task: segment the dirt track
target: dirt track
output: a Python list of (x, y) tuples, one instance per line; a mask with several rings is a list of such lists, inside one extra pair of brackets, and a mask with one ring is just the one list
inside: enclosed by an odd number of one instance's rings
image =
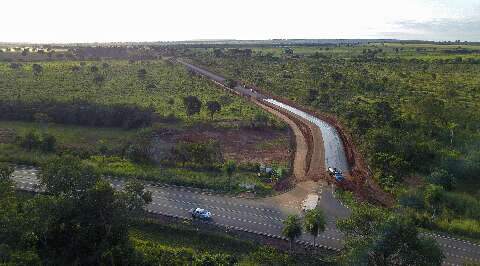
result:
[(264, 109), (275, 115), (281, 119), (291, 127), (295, 135), (296, 143), (296, 154), (293, 162), (294, 167), (293, 171), (297, 182), (309, 180), (317, 181), (325, 177), (324, 152), (322, 135), (319, 128), (304, 119), (295, 116), (271, 105), (254, 101), (257, 104)]

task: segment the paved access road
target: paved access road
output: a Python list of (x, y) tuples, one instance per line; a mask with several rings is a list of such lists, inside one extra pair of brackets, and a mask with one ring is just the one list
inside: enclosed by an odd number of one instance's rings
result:
[[(192, 189), (147, 185), (147, 189), (153, 192), (153, 201), (146, 209), (161, 214), (172, 215), (180, 217), (189, 218), (188, 210), (195, 207), (202, 207), (211, 211), (213, 216), (213, 222), (226, 226), (233, 227), (238, 230), (244, 230), (262, 234), (273, 237), (281, 237), (282, 222), (288, 214), (300, 214), (301, 201), (308, 193), (317, 193), (320, 197), (319, 206), (325, 213), (328, 218), (327, 230), (317, 239), (317, 243), (333, 250), (340, 250), (343, 246), (343, 234), (335, 228), (335, 219), (349, 216), (349, 210), (340, 203), (333, 195), (333, 188), (321, 181), (317, 182), (307, 181), (298, 184), (293, 190), (278, 196), (264, 199), (254, 200), (228, 197), (200, 192)], [(436, 235), (432, 235), (441, 246), (447, 258), (443, 264), (450, 265), (461, 265), (465, 262), (472, 263), (480, 263), (480, 246), (462, 240)], [(27, 167), (17, 167), (13, 178), (20, 189), (29, 190), (37, 190), (37, 179), (38, 169)], [(336, 144), (334, 136), (325, 136), (324, 130), (322, 130), (323, 137), (327, 145), (333, 146), (329, 149), (325, 146), (325, 163), (338, 163), (337, 167), (343, 169), (341, 154), (342, 149)], [(219, 76), (189, 64), (181, 62), (188, 67), (206, 76), (219, 83), (223, 83), (225, 79)], [(242, 87), (238, 86), (234, 89), (242, 94), (247, 94), (259, 100), (265, 99), (262, 95)], [(123, 181), (112, 179), (112, 185), (119, 189), (122, 189)], [(312, 238), (304, 233), (299, 241), (311, 242)], [(301, 114), (295, 114), (296, 110), (288, 110), (294, 114), (301, 116)], [(317, 125), (321, 129), (322, 125)]]
[[(324, 162), (326, 167), (335, 167), (343, 171), (348, 171), (349, 169), (344, 152), (343, 145), (338, 134), (334, 128), (327, 123), (300, 110), (264, 96), (255, 91), (239, 86), (232, 89), (243, 95), (247, 95), (257, 100), (271, 103), (287, 111), (291, 114), (308, 121), (316, 126), (320, 129), (323, 138)], [(466, 262), (480, 264), (480, 246), (476, 244), (465, 241), (434, 234), (428, 235), (435, 238), (444, 251), (447, 258), (443, 263), (447, 265), (461, 265)], [(331, 189), (324, 185), (320, 184), (324, 191), (319, 193), (321, 198), (319, 204), (329, 218), (329, 222), (330, 232), (333, 232), (334, 238), (341, 237), (341, 233), (336, 230), (333, 221), (338, 218), (348, 216), (349, 211), (334, 197)], [(189, 69), (194, 71), (209, 78), (215, 82), (223, 84), (226, 79), (218, 75), (177, 58), (177, 62), (184, 65)], [(328, 239), (327, 243), (333, 243), (333, 239)], [(301, 203), (297, 202), (298, 206)]]

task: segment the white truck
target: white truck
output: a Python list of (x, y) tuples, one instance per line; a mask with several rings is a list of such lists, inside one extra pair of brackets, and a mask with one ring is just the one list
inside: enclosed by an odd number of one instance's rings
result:
[(302, 210), (306, 212), (307, 211), (315, 209), (317, 205), (319, 198), (320, 197), (316, 194), (308, 194), (306, 199), (302, 202)]

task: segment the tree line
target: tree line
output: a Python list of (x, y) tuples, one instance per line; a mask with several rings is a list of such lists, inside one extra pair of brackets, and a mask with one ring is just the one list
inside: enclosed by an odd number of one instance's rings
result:
[(106, 181), (95, 175), (93, 170), (75, 157), (68, 156), (50, 160), (43, 165), (40, 176), (40, 184), (45, 189), (45, 193), (21, 202), (15, 195), (13, 182), (10, 178), (14, 168), (4, 164), (0, 164), (0, 264), (12, 265), (143, 265), (142, 255), (135, 251), (134, 247), (129, 239), (128, 230), (133, 218), (143, 211), (143, 207), (151, 201), (151, 194), (145, 190), (143, 184), (134, 180), (127, 183), (122, 191), (117, 191)]
[(0, 101), (0, 120), (7, 120), (37, 122), (51, 122), (63, 124), (69, 124), (85, 126), (106, 127), (119, 127), (129, 129), (134, 128), (147, 127), (151, 125), (154, 118), (154, 109), (150, 107), (140, 107), (136, 105), (128, 104), (123, 104), (101, 105), (96, 103), (86, 102), (34, 102), (12, 101)]

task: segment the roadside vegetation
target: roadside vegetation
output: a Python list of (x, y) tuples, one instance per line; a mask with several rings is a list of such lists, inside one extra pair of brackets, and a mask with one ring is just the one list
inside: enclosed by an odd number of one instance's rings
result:
[[(97, 174), (127, 178), (140, 178), (151, 181), (210, 189), (232, 193), (253, 192), (257, 195), (267, 195), (273, 193), (278, 179), (258, 178), (259, 167), (264, 164), (279, 169), (281, 179), (288, 176), (289, 163), (290, 135), (286, 125), (246, 100), (224, 91), (207, 80), (165, 60), (151, 58), (147, 60), (131, 59), (88, 60), (84, 61), (63, 58), (52, 61), (42, 60), (28, 62), (29, 54), (20, 61), (0, 62), (0, 161), (39, 166), (48, 159), (66, 154), (77, 156), (93, 167)], [(238, 167), (229, 177), (222, 169), (227, 160), (233, 160)], [(262, 151), (262, 145), (268, 145), (282, 139), (281, 145), (272, 145)], [(106, 51), (89, 51), (105, 56)], [(257, 152), (272, 153), (263, 158)]]
[(395, 195), (399, 205), (413, 215), (417, 224), (423, 227), (471, 237), (479, 237), (480, 226), (477, 207), (480, 194), (480, 184), (478, 180), (480, 172), (479, 134), (480, 122), (480, 54), (478, 46), (465, 44), (441, 44), (374, 43), (366, 45), (330, 45), (310, 47), (268, 48), (223, 48), (178, 50), (178, 54), (230, 78), (241, 80), (315, 110), (334, 115), (346, 126), (371, 169), (375, 180), (387, 191)]
[(117, 191), (107, 182), (95, 174), (93, 169), (76, 158), (69, 156), (48, 161), (41, 170), (40, 179), (45, 193), (35, 195), (26, 193), (16, 192), (10, 179), (13, 169), (11, 165), (0, 163), (0, 237), (2, 241), (0, 247), (0, 263), (7, 265), (198, 265), (317, 265), (325, 260), (324, 256), (313, 257), (302, 255), (288, 254), (274, 248), (261, 245), (252, 241), (240, 240), (221, 232), (198, 231), (189, 224), (166, 224), (144, 216), (143, 207), (151, 201), (151, 194), (145, 190), (143, 184), (136, 180), (129, 181), (123, 190)]

